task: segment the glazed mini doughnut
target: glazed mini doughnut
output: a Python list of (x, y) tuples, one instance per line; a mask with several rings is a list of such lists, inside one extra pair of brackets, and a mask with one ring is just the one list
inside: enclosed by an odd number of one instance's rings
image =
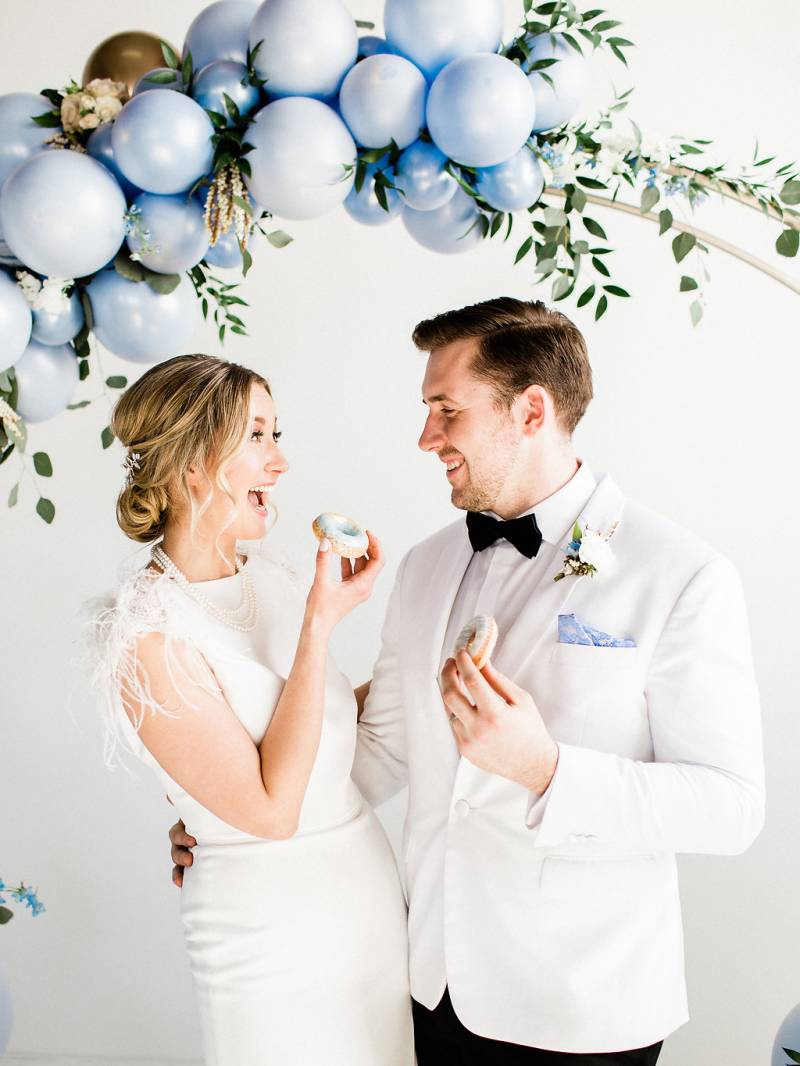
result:
[(466, 650), (479, 670), (483, 668), (493, 652), (498, 636), (498, 628), (494, 617), (485, 615), (478, 615), (469, 621), (463, 628), (457, 637), (454, 655), (460, 650)]
[(328, 539), (334, 552), (348, 559), (356, 559), (366, 555), (369, 545), (367, 533), (359, 524), (349, 517), (333, 512), (324, 512), (316, 517), (312, 524), (313, 531), (318, 540)]

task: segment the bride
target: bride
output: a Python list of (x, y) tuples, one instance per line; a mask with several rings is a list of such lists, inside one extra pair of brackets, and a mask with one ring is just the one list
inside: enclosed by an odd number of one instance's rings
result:
[(111, 606), (98, 615), (95, 679), (105, 705), (108, 758), (122, 743), (153, 768), (197, 845), (181, 892), (181, 914), (203, 1029), (205, 1062), (218, 1066), (409, 1066), (413, 1060), (404, 903), (393, 856), (381, 826), (349, 777), (356, 739), (356, 702), (352, 687), (328, 656), (329, 637), (339, 621), (370, 595), (383, 561), (379, 540), (370, 534), (369, 559), (342, 562), (342, 581), (331, 578), (329, 544), (320, 544), (314, 580), (305, 600), (291, 572), (260, 554), (240, 555), (236, 542), (258, 540), (266, 533), (270, 491), (289, 467), (280, 449), (274, 403), (267, 381), (249, 369), (208, 356), (187, 354), (152, 367), (119, 399), (111, 427), (127, 450), (127, 482), (116, 503), (119, 526), (133, 540), (152, 545), (150, 562), (123, 581)]

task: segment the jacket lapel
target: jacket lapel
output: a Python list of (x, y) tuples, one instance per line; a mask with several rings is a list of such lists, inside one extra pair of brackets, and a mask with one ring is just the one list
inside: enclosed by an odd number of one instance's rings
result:
[[(544, 573), (527, 609), (506, 634), (501, 634), (494, 659), (498, 670), (512, 678), (538, 649), (555, 624), (558, 614), (563, 613), (568, 602), (581, 582), (601, 580), (587, 577), (569, 576), (559, 581), (553, 580), (563, 561), (562, 550), (568, 543), (572, 522), (557, 555), (552, 572)], [(626, 499), (610, 477), (605, 474), (580, 516), (575, 516), (582, 529), (587, 527), (605, 533), (620, 521)]]

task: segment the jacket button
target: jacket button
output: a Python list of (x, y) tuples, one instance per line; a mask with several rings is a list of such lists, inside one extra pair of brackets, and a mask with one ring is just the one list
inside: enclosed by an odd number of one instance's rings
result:
[(454, 809), (455, 813), (461, 818), (465, 818), (470, 814), (471, 808), (468, 802), (464, 799), (459, 799), (455, 804)]

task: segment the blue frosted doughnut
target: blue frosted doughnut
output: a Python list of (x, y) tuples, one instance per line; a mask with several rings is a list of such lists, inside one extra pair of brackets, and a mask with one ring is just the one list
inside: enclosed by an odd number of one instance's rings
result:
[(343, 557), (353, 559), (363, 557), (368, 551), (369, 543), (366, 531), (354, 520), (342, 514), (331, 512), (325, 512), (317, 516), (312, 524), (312, 528), (315, 535), (319, 540), (326, 538), (330, 541), (333, 551)]

